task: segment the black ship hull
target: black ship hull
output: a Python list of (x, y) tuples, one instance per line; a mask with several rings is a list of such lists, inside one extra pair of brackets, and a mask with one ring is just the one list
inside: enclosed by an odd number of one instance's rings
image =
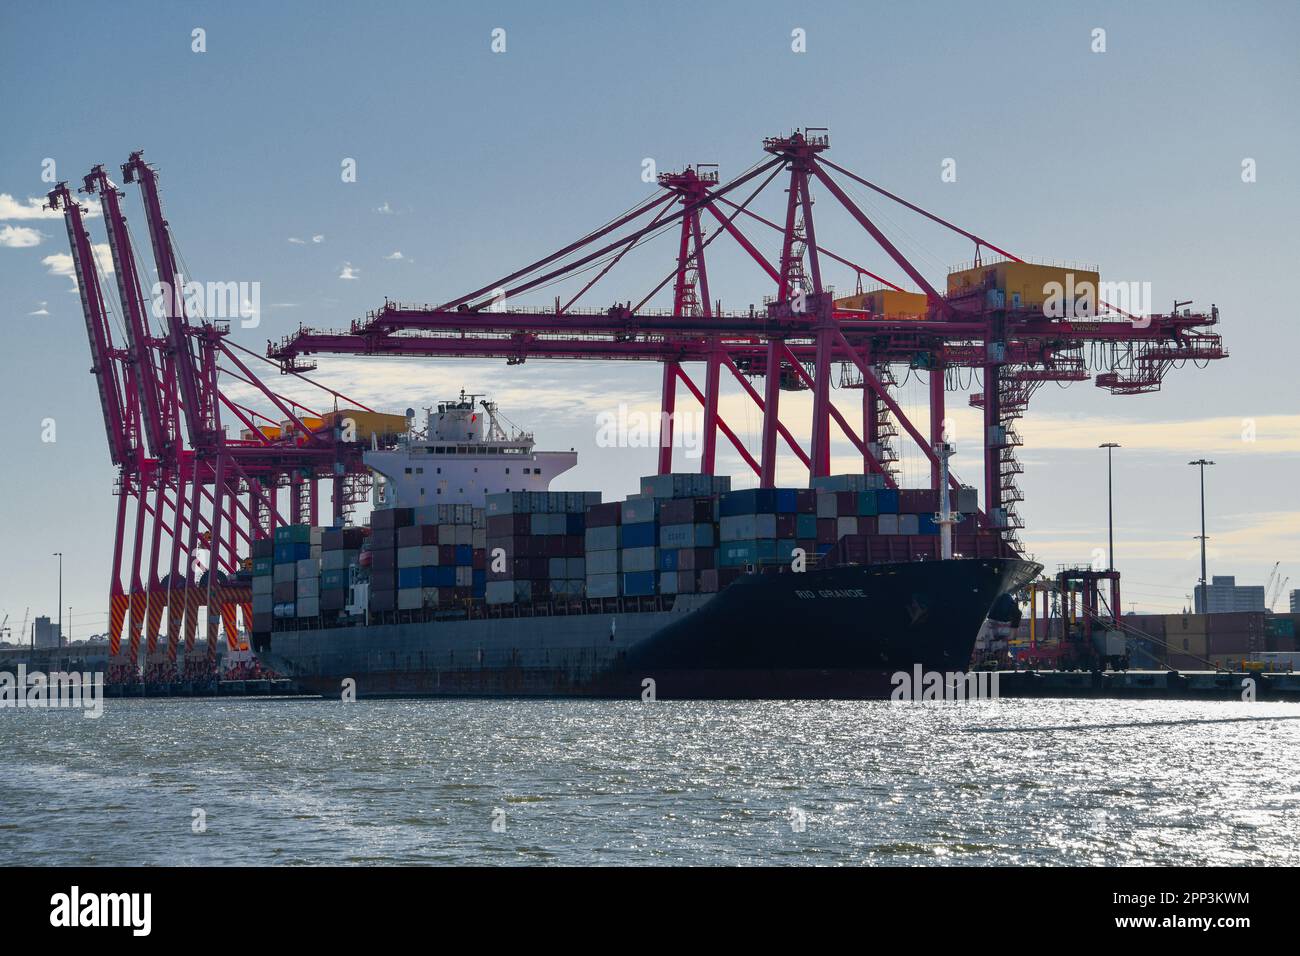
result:
[(962, 671), (968, 666), (977, 634), (997, 596), (1024, 584), (1040, 569), (1034, 563), (1008, 559), (961, 559), (831, 568), (800, 574), (756, 574), (741, 578), (717, 595), (679, 595), (671, 610), (526, 616), (361, 626), (275, 633), (268, 662), (312, 691), (335, 697), (353, 690), (358, 697), (407, 696), (576, 696), (637, 699), (871, 699), (890, 697), (894, 673)]

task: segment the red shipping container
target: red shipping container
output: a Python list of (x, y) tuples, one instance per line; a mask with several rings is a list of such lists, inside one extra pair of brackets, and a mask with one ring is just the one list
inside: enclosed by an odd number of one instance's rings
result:
[(899, 513), (908, 514), (915, 514), (934, 513), (937, 509), (937, 495), (930, 489), (899, 489)]
[(455, 545), (449, 544), (440, 544), (438, 547), (438, 561), (439, 565), (455, 565)]
[(487, 550), (483, 548), (477, 548), (472, 551), (471, 567), (475, 570), (484, 570), (486, 567), (486, 562)]
[(377, 570), (392, 570), (397, 567), (395, 550), (371, 551), (371, 568)]
[(836, 506), (837, 515), (844, 517), (858, 515), (858, 492), (835, 492)]
[(816, 514), (816, 491), (813, 489), (800, 489), (796, 491), (796, 513), (803, 514)]
[(401, 528), (397, 530), (397, 547), (407, 547), (433, 545), (438, 543), (438, 527), (434, 525), (416, 525)]
[(838, 540), (837, 523), (837, 519), (833, 518), (819, 518), (817, 521), (817, 543), (822, 544), (833, 544)]
[(396, 546), (397, 537), (395, 529), (377, 529), (373, 529), (370, 539), (371, 549), (375, 551), (388, 550), (393, 550)]
[(585, 523), (587, 527), (600, 527), (616, 525), (620, 524), (621, 516), (621, 502), (609, 502), (588, 506), (586, 512)]
[(796, 514), (792, 513), (782, 513), (776, 515), (776, 538), (783, 539), (793, 538), (797, 532), (797, 521)]
[(858, 531), (859, 535), (875, 535), (877, 532), (877, 520), (875, 516), (863, 516), (858, 518)]

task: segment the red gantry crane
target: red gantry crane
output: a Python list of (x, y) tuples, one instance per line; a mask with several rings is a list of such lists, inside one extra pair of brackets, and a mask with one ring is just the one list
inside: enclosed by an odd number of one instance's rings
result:
[[(81, 206), (63, 182), (50, 191), (47, 205), (64, 213), (112, 462), (118, 468), (118, 502), (110, 584), (110, 681), (130, 684), (140, 680), (140, 645), (143, 637), (147, 657), (146, 682), (175, 680), (180, 636), (185, 634), (185, 678), (208, 680), (215, 674), (219, 620), (231, 648), (238, 646), (238, 609), (250, 618), (248, 585), (239, 583), (240, 551), (272, 536), (277, 523), (317, 523), (319, 481), (328, 480), (333, 487), (333, 520), (338, 525), (367, 494), (369, 472), (362, 463), (363, 443), (343, 440), (339, 428), (322, 426), (320, 414), (268, 388), (240, 356), (268, 361), (228, 339), (230, 321), (190, 314), (170, 228), (163, 216), (156, 173), (137, 150), (122, 168), (124, 182), (140, 185), (158, 280), (146, 297), (121, 201), (123, 194), (99, 165), (85, 179), (82, 192), (100, 198), (116, 284), (116, 310), (105, 293)], [(281, 415), (279, 419), (236, 400), (222, 387), (223, 377), (248, 387)], [(194, 657), (199, 607), (208, 606), (206, 654)], [(129, 584), (123, 585), (123, 556), (128, 516), (134, 512)], [(239, 440), (228, 437), (221, 416), (223, 407), (245, 427)], [(305, 376), (296, 377), (365, 412), (371, 409)], [(287, 520), (277, 500), (280, 487), (289, 491)], [(167, 618), (165, 654), (158, 646), (164, 610)], [(120, 639), (125, 625), (130, 640), (125, 654)], [(116, 311), (120, 343), (111, 316)]]
[[(539, 358), (655, 361), (663, 364), (660, 473), (673, 470), (671, 420), (679, 381), (704, 409), (702, 472), (714, 472), (718, 436), (726, 439), (764, 487), (774, 485), (779, 443), (787, 446), (814, 478), (829, 474), (832, 422), (861, 455), (862, 469), (897, 485), (895, 441), (905, 432), (931, 463), (931, 487), (938, 486), (941, 464), (934, 447), (943, 439), (946, 390), (957, 387), (959, 369), (973, 370), (983, 388), (969, 399), (983, 414), (983, 506), (978, 516), (981, 527), (997, 529), (1019, 549), (1017, 421), (1042, 383), (1088, 380), (1117, 395), (1157, 391), (1166, 372), (1190, 359), (1197, 364), (1227, 356), (1216, 332), (1217, 312), (1135, 316), (1099, 300), (1100, 283), (1082, 309), (1059, 317), (1043, 305), (1043, 278), (1075, 281), (1070, 270), (1033, 264), (824, 158), (830, 137), (820, 128), (764, 140), (766, 160), (724, 184), (711, 166), (661, 174), (657, 181), (665, 191), (567, 246), (465, 294), (431, 307), (388, 302), (343, 333), (301, 328), (267, 352), (287, 371), (311, 370), (311, 354), (502, 358), (512, 365)], [(946, 291), (936, 288), (850, 196), (841, 179), (865, 188), (974, 243), (974, 262), (951, 273)], [(576, 310), (573, 305), (644, 240), (671, 228), (678, 232), (676, 266), (648, 295), (595, 310)], [(774, 285), (761, 310), (723, 312), (710, 298), (706, 250), (722, 234), (733, 240)], [(821, 188), (866, 232), (866, 249), (882, 253), (920, 292), (914, 293), (818, 243), (813, 211), (813, 189)], [(717, 411), (724, 367), (763, 414), (760, 447), (751, 451)], [(893, 396), (896, 366), (928, 372), (929, 423), (913, 424)], [(781, 418), (781, 392), (806, 389), (812, 393), (811, 443), (804, 450)], [(511, 304), (532, 290), (600, 268), (568, 301), (546, 308)], [(875, 292), (835, 299), (823, 275), (827, 261), (851, 269), (860, 288), (864, 277), (880, 284)], [(755, 197), (784, 172), (784, 224), (750, 210)], [(781, 234), (780, 259), (770, 262), (737, 224), (756, 222)], [(836, 365), (839, 387), (862, 390), (857, 426), (831, 399)], [(1038, 292), (1009, 292), (1008, 269), (1037, 278)], [(648, 302), (671, 283), (673, 301), (669, 310), (646, 308)], [(684, 369), (696, 362), (705, 368), (702, 388)]]

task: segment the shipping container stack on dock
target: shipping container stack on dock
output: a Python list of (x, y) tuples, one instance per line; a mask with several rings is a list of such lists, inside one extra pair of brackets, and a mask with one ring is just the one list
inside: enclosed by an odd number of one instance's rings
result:
[(487, 604), (496, 605), (542, 601), (582, 601), (586, 588), (587, 565), (584, 555), (584, 541), (588, 508), (599, 507), (600, 492), (504, 492), (486, 496), (487, 585), (485, 595)]
[(369, 559), (370, 576), (369, 611), (374, 614), (460, 606), (484, 598), (486, 581), (486, 530), (484, 510), (463, 504), (380, 509), (372, 513)]

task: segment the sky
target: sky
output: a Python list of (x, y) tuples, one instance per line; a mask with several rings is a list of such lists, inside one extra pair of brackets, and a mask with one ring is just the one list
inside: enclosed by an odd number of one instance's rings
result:
[[(1041, 388), (1022, 423), (1025, 544), (1046, 567), (1089, 562), (1106, 543), (1106, 440), (1122, 443), (1114, 458), (1115, 560), (1124, 577), (1125, 610), (1179, 611), (1198, 576), (1199, 488), (1190, 460), (1205, 456), (1210, 572), (1262, 585), (1276, 564), (1300, 588), (1300, 335), (1295, 318), (1300, 200), (1300, 60), (1294, 53), (1300, 10), (1294, 3), (860, 3), (377, 3), (6, 3), (0, 12), (0, 428), (7, 461), (0, 475), (0, 611), (16, 634), (26, 610), (56, 616), (59, 550), (74, 639), (104, 630), (114, 514), (113, 479), (62, 222), (37, 208), (52, 175), (76, 185), (95, 162), (116, 170), (139, 147), (159, 171), (165, 209), (187, 270), (198, 280), (258, 282), (259, 321), (231, 338), (256, 351), (300, 326), (343, 328), (386, 300), (437, 303), (467, 292), (568, 243), (654, 193), (641, 172), (717, 162), (724, 180), (762, 160), (761, 139), (806, 126), (829, 128), (832, 160), (1024, 257), (1099, 264), (1103, 279), (1149, 282), (1159, 312), (1175, 300), (1219, 306), (1228, 360), (1172, 371), (1156, 394), (1114, 397), (1088, 382)], [(540, 448), (577, 448), (580, 464), (553, 486), (625, 496), (655, 467), (655, 449), (596, 447), (601, 413), (657, 409), (660, 367), (638, 363), (387, 360), (320, 356), (317, 376), (359, 400), (394, 411), (430, 405), (465, 389), (493, 394), (509, 420), (536, 433)], [(849, 191), (934, 284), (973, 252), (969, 242), (858, 188)], [(594, 307), (641, 297), (673, 267), (673, 239), (660, 237), (639, 249), (583, 298)], [(897, 280), (902, 274), (826, 193), (814, 191), (819, 244)], [(771, 283), (736, 247), (710, 246), (710, 286), (727, 309), (761, 302)], [(962, 394), (949, 392), (958, 478), (979, 484), (979, 421)], [(761, 416), (733, 384), (723, 391), (722, 414), (755, 450)], [(899, 401), (924, 431), (926, 380), (900, 369)], [(125, 206), (140, 256), (150, 260), (142, 211), (132, 186)], [(808, 396), (787, 393), (785, 421), (807, 440)], [(921, 484), (927, 471), (917, 449), (903, 453), (904, 483)], [(746, 466), (724, 443), (719, 468), (752, 485)], [(827, 282), (851, 292), (850, 271), (828, 264)], [(266, 370), (276, 384), (308, 404), (311, 391)], [(790, 458), (778, 477), (802, 485), (807, 474)], [(850, 444), (835, 433), (834, 459), (851, 469)], [(777, 234), (745, 231), (771, 257)], [(544, 305), (573, 285), (539, 290), (531, 300)], [(859, 393), (835, 391), (834, 400), (851, 413)], [(773, 189), (757, 211), (774, 214), (782, 196)], [(95, 243), (105, 242), (101, 219), (89, 220)]]

